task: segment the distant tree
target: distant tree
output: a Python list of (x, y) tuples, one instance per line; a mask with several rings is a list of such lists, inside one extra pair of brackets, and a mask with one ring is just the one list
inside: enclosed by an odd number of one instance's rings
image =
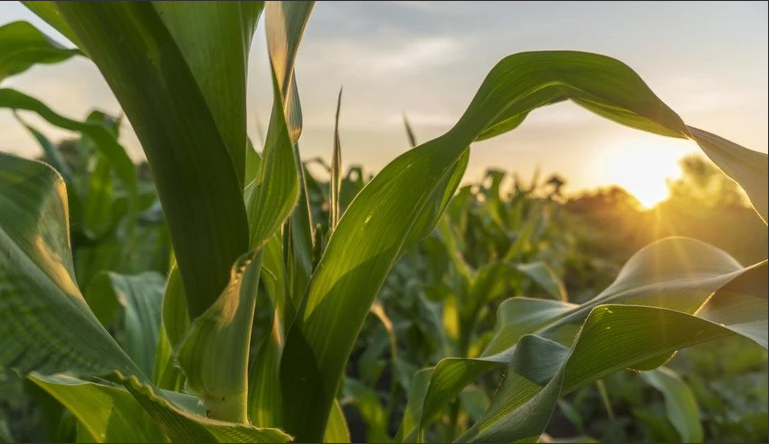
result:
[(682, 208), (705, 210), (728, 207), (742, 207), (747, 206), (747, 201), (744, 193), (737, 184), (722, 172), (708, 159), (700, 155), (689, 155), (682, 159), (679, 164), (683, 174), (681, 178), (667, 181), (670, 196), (666, 204)]
[(616, 185), (599, 188), (595, 190), (582, 193), (569, 199), (564, 206), (571, 212), (582, 213), (590, 213), (598, 211), (627, 212), (635, 213), (639, 210), (640, 204), (638, 200), (623, 187)]

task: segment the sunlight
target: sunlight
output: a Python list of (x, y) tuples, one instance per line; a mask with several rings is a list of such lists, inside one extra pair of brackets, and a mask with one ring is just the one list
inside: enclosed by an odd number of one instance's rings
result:
[(653, 207), (668, 197), (668, 190), (666, 180), (681, 177), (681, 172), (677, 162), (690, 150), (690, 142), (645, 135), (631, 139), (623, 139), (612, 142), (601, 163), (606, 179), (619, 185), (635, 196), (642, 206), (648, 209)]

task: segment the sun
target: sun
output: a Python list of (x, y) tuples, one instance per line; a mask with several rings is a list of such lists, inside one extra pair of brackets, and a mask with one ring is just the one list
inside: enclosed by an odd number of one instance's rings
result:
[(690, 143), (653, 136), (645, 136), (618, 140), (611, 144), (606, 151), (606, 158), (601, 162), (606, 180), (620, 185), (635, 197), (643, 207), (649, 209), (666, 199), (669, 195), (666, 180), (680, 177), (681, 172), (677, 161), (691, 149)]

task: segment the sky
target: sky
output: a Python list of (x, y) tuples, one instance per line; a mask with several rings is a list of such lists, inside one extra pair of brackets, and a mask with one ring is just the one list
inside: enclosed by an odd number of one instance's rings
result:
[[(767, 152), (769, 92), (767, 2), (323, 2), (317, 3), (300, 48), (296, 69), (304, 120), (300, 148), (304, 159), (331, 156), (336, 95), (344, 87), (340, 124), (343, 165), (361, 164), (374, 173), (409, 148), (401, 117), (406, 113), (420, 142), (426, 141), (447, 131), (464, 111), (488, 71), (504, 56), (523, 51), (565, 49), (595, 52), (618, 58), (638, 72), (654, 92), (691, 126), (698, 126), (756, 151)], [(528, 179), (538, 167), (545, 176), (555, 172), (567, 179), (567, 192), (620, 183), (648, 206), (666, 195), (665, 178), (678, 176), (677, 159), (699, 150), (695, 143), (650, 135), (609, 122), (569, 102), (535, 111), (522, 126), (511, 133), (473, 145), (465, 182), (480, 180), (487, 167), (513, 171)], [(116, 114), (120, 107), (96, 67), (85, 58), (74, 58), (64, 63), (34, 68), (2, 83), (42, 99), (57, 112), (75, 118), (84, 118), (93, 107)], [(253, 43), (249, 65), (247, 106), (249, 135), (256, 139), (258, 124), (266, 128), (272, 99), (263, 27), (259, 28)], [(40, 152), (34, 141), (7, 111), (0, 110), (0, 151), (32, 156)], [(17, 2), (0, 2), (0, 25), (17, 20), (29, 21), (64, 45), (70, 43)], [(144, 157), (139, 142), (129, 125), (120, 138), (135, 160)], [(69, 135), (32, 118), (28, 118), (54, 140)]]

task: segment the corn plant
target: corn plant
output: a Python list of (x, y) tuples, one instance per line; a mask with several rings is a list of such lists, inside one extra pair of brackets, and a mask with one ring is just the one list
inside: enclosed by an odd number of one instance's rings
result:
[[(24, 2), (32, 10), (76, 44), (79, 51), (62, 49), (33, 29), (10, 35), (0, 73), (17, 74), (37, 61), (51, 63), (78, 53), (90, 58), (103, 74), (137, 133), (151, 169), (168, 226), (176, 260), (163, 292), (162, 321), (152, 372), (112, 338), (84, 299), (73, 272), (66, 190), (62, 177), (46, 164), (2, 154), (0, 162), (0, 368), (17, 370), (54, 397), (78, 419), (79, 440), (101, 441), (310, 442), (347, 440), (346, 426), (337, 399), (348, 356), (376, 296), (395, 260), (432, 231), (456, 190), (466, 167), (471, 144), (515, 129), (534, 108), (568, 100), (620, 124), (666, 136), (694, 140), (721, 169), (740, 184), (765, 222), (767, 213), (767, 157), (684, 123), (627, 65), (602, 55), (568, 51), (528, 52), (505, 57), (492, 68), (461, 118), (448, 132), (401, 155), (380, 171), (339, 215), (339, 155), (333, 155), (330, 233), (317, 264), (313, 261), (314, 239), (298, 142), (302, 122), (294, 65), (313, 2)], [(513, 298), (500, 305), (494, 337), (479, 357), (449, 358), (414, 374), (398, 439), (420, 442), (436, 414), (468, 384), (488, 370), (506, 368), (506, 376), (488, 408), (458, 441), (532, 440), (541, 435), (560, 396), (625, 367), (646, 371), (661, 366), (676, 349), (737, 333), (766, 347), (766, 261), (745, 268), (720, 250), (696, 241), (672, 238), (641, 250), (602, 294), (578, 307), (562, 301)], [(261, 154), (249, 149), (245, 129), (246, 59), (256, 24), (263, 10), (273, 82), (273, 109)], [(41, 104), (3, 88), (0, 93), (6, 107), (31, 111), (56, 124), (60, 119)], [(122, 285), (140, 300), (160, 292), (137, 279)], [(115, 155), (115, 170), (128, 185), (136, 181), (127, 164)], [(145, 333), (140, 319), (134, 334)]]

